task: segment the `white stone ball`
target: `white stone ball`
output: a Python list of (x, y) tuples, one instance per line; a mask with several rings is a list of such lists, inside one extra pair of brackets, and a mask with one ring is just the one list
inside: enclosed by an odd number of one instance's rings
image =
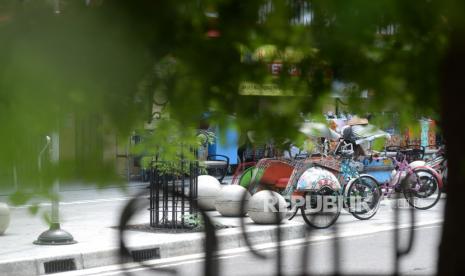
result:
[[(221, 215), (229, 217), (239, 217), (243, 216), (247, 213), (248, 205), (248, 201), (250, 197), (250, 193), (243, 187), (239, 185), (227, 185), (222, 188), (215, 202), (216, 209)], [(245, 211), (241, 212), (241, 201), (245, 194), (244, 210)]]
[(201, 209), (208, 211), (215, 210), (215, 201), (218, 195), (221, 190), (221, 185), (219, 181), (215, 177), (208, 175), (199, 175), (198, 178), (198, 204)]
[(8, 205), (4, 203), (0, 203), (0, 235), (2, 235), (8, 227), (10, 222), (10, 211)]
[(283, 196), (273, 191), (264, 190), (255, 194), (250, 198), (249, 203), (248, 215), (255, 223), (260, 224), (275, 224), (282, 221), (286, 217), (287, 211), (287, 204)]

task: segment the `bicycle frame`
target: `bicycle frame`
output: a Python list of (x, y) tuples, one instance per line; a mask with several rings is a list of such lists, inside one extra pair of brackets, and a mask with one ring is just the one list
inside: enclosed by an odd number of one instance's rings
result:
[(380, 184), (380, 186), (384, 196), (388, 196), (389, 197), (395, 192), (396, 188), (399, 188), (403, 179), (411, 176), (412, 174), (416, 176), (414, 173), (415, 170), (419, 170), (421, 169), (426, 170), (434, 175), (437, 179), (439, 188), (442, 188), (443, 184), (442, 181), (442, 177), (438, 173), (438, 172), (429, 166), (419, 166), (412, 168), (407, 161), (405, 156), (401, 162), (397, 161), (396, 158), (391, 158), (393, 162), (396, 167), (396, 173), (393, 177), (391, 174), (391, 178), (389, 182)]

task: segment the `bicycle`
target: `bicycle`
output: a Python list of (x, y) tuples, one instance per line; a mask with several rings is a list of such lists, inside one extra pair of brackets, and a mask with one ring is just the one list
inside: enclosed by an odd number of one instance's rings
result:
[[(347, 183), (343, 186), (344, 202), (344, 208), (350, 212), (356, 219), (365, 220), (372, 218), (377, 212), (379, 208), (382, 192), (378, 181), (373, 177), (367, 174), (359, 174), (364, 168), (360, 168), (359, 164), (363, 166), (361, 163), (354, 163), (353, 158), (354, 154), (353, 145), (348, 143), (342, 142), (344, 143), (341, 155), (341, 173), (340, 177), (343, 183)], [(352, 206), (353, 202), (350, 201), (355, 198), (355, 206)]]
[(425, 210), (433, 207), (439, 200), (441, 195), (442, 179), (440, 175), (432, 168), (429, 166), (423, 165), (412, 167), (408, 161), (408, 155), (415, 151), (411, 149), (398, 149), (396, 157), (391, 157), (396, 169), (392, 172), (389, 182), (380, 184), (384, 196), (391, 197), (396, 191), (400, 191), (409, 204), (411, 206), (417, 209)]
[[(250, 171), (250, 184), (248, 188), (252, 194), (262, 189), (271, 189), (278, 192), (293, 202), (292, 198), (298, 196), (305, 199), (305, 203), (298, 206), (291, 206), (294, 211), (289, 220), (293, 219), (300, 210), (304, 220), (309, 226), (320, 229), (330, 227), (338, 218), (342, 207), (344, 208), (356, 218), (362, 220), (369, 219), (375, 215), (379, 207), (381, 191), (376, 179), (371, 176), (359, 173), (352, 159), (354, 152), (351, 144), (344, 143), (341, 158), (337, 159), (332, 156), (325, 156), (300, 160), (274, 159), (263, 159), (259, 161), (254, 169)], [(322, 208), (322, 202), (331, 202), (336, 208), (328, 209)]]
[(426, 166), (430, 167), (436, 171), (441, 177), (444, 187), (446, 183), (447, 185), (447, 176), (448, 172), (447, 161), (445, 154), (445, 150), (444, 146), (440, 146), (438, 150), (435, 155), (436, 155), (433, 159), (425, 161), (421, 160), (419, 161), (415, 161), (411, 163), (410, 164), (411, 167)]
[[(332, 162), (339, 162), (339, 165), (329, 165), (328, 159), (321, 159), (324, 161), (313, 163), (317, 166), (331, 170), (338, 180), (342, 184), (339, 193), (342, 198), (342, 207), (356, 218), (360, 220), (366, 220), (372, 218), (378, 211), (382, 194), (381, 188), (375, 178), (366, 174), (360, 174), (359, 171), (361, 170), (357, 163), (353, 161), (354, 150), (352, 144), (348, 143), (341, 139), (337, 147), (339, 150), (336, 157), (340, 157), (340, 161), (336, 159)], [(306, 223), (316, 228), (326, 228), (332, 225), (338, 218), (340, 212), (315, 213), (305, 212), (305, 208), (301, 208), (302, 216)], [(323, 191), (327, 193), (320, 196), (336, 196), (335, 191), (328, 195), (327, 191)], [(313, 208), (315, 203), (311, 200), (311, 207)], [(311, 195), (315, 195), (314, 191)], [(327, 223), (320, 223), (324, 221)]]

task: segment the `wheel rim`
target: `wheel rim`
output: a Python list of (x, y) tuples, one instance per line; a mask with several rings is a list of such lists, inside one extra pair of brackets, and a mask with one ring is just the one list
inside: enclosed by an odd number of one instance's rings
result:
[(408, 182), (404, 190), (404, 195), (409, 204), (414, 207), (420, 209), (427, 209), (433, 207), (438, 201), (440, 197), (441, 192), (439, 188), (439, 184), (437, 178), (431, 172), (424, 170), (418, 170), (413, 173), (411, 177), (409, 177)]
[(349, 188), (347, 196), (347, 200), (350, 212), (358, 218), (371, 218), (377, 211), (379, 206), (381, 195), (381, 191), (377, 182), (373, 179), (365, 176), (361, 176), (354, 181)]
[[(302, 214), (304, 219), (306, 223), (313, 227), (322, 229), (331, 226), (337, 219), (340, 213), (342, 203), (339, 199), (339, 193), (331, 190), (322, 189), (318, 192), (311, 193), (306, 195), (306, 205), (302, 209)], [(322, 203), (327, 200), (335, 203), (335, 208), (324, 208)], [(318, 199), (321, 202), (319, 206)], [(307, 206), (308, 203), (311, 206)]]

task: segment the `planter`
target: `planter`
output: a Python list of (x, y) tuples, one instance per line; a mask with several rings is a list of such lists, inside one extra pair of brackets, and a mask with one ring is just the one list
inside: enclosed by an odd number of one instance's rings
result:
[[(250, 195), (248, 191), (243, 187), (239, 185), (228, 185), (223, 187), (218, 196), (215, 202), (215, 206), (217, 211), (223, 216), (230, 217), (239, 217), (244, 216), (247, 211), (248, 207), (248, 202)], [(245, 198), (243, 212), (241, 212), (241, 203), (245, 193)]]
[(279, 194), (273, 191), (268, 191), (264, 190), (257, 193), (252, 196), (249, 201), (249, 205), (248, 214), (252, 221), (258, 224), (276, 224), (282, 221), (286, 217), (287, 211), (287, 205), (285, 199)]
[(1, 235), (5, 232), (9, 225), (10, 221), (10, 211), (8, 205), (5, 203), (0, 203), (0, 235)]
[(215, 177), (208, 175), (200, 175), (198, 178), (198, 194), (197, 198), (199, 207), (207, 211), (215, 210), (215, 201), (221, 190), (221, 185), (219, 181)]

